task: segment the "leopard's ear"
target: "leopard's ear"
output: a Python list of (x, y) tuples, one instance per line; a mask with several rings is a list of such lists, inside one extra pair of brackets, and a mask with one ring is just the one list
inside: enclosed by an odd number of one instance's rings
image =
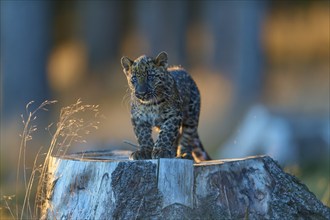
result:
[(155, 64), (158, 66), (162, 66), (166, 68), (167, 68), (168, 64), (167, 63), (168, 58), (167, 53), (163, 51), (164, 52), (159, 53), (155, 59)]
[(134, 62), (127, 57), (123, 56), (121, 59), (121, 64), (126, 74), (127, 70), (128, 72), (130, 68), (133, 63)]

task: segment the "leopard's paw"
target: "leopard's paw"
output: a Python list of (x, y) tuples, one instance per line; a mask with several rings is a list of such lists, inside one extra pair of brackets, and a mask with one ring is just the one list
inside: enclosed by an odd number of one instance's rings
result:
[(153, 148), (152, 155), (151, 154), (152, 159), (167, 158), (173, 158), (175, 157), (172, 151), (171, 151), (167, 149), (156, 147), (158, 148)]
[(133, 160), (144, 160), (153, 158), (151, 156), (152, 150), (150, 149), (142, 149), (144, 150), (139, 150), (135, 151), (130, 155), (130, 159)]
[(184, 153), (180, 155), (176, 158), (186, 159), (190, 160), (194, 160), (194, 159), (191, 153)]

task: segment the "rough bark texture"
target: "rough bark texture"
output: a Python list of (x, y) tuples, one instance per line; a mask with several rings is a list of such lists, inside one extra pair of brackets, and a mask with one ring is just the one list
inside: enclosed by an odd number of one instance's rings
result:
[(209, 161), (193, 165), (192, 161), (179, 159), (168, 159), (137, 161), (131, 161), (127, 159), (127, 152), (112, 153), (108, 152), (85, 152), (71, 155), (65, 158), (52, 158), (49, 173), (47, 199), (44, 204), (43, 217), (50, 219), (186, 219), (330, 219), (330, 209), (322, 204), (307, 188), (294, 177), (284, 172), (277, 163), (267, 156), (254, 157), (235, 160)]

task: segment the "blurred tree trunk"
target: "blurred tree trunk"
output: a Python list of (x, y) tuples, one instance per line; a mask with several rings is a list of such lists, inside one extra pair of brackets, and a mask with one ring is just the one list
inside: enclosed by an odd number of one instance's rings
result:
[(249, 1), (245, 2), (211, 1), (206, 1), (202, 10), (205, 25), (209, 26), (215, 40), (215, 47), (213, 57), (209, 64), (231, 78), (235, 87), (235, 100), (242, 105), (257, 98), (260, 93), (263, 71), (264, 62), (262, 48), (262, 23), (265, 17), (266, 3), (262, 2), (255, 2)]
[(1, 111), (4, 115), (3, 119), (10, 119), (17, 116), (25, 109), (25, 105), (32, 100), (39, 104), (49, 98), (49, 92), (46, 69), (48, 56), (50, 50), (51, 38), (51, 25), (53, 22), (53, 12), (52, 7), (53, 3), (49, 1), (33, 1), (29, 2), (19, 1), (1, 1), (1, 36), (1, 73), (2, 77), (1, 82), (1, 91), (3, 100), (1, 106)]
[(134, 161), (127, 160), (125, 156), (108, 152), (86, 152), (62, 158), (53, 157), (50, 164), (47, 195), (43, 210), (43, 218), (52, 219), (78, 219), (191, 219), (325, 219), (329, 217), (330, 209), (322, 204), (309, 190), (294, 177), (283, 172), (276, 162), (266, 156), (224, 161), (207, 161), (193, 166), (193, 161), (178, 159), (169, 159)]
[(188, 17), (188, 1), (136, 1), (135, 13), (137, 17), (137, 25), (138, 31), (141, 31), (150, 45), (151, 51), (147, 51), (141, 52), (144, 54), (148, 52), (148, 55), (155, 56), (162, 51), (166, 51), (170, 56), (170, 63), (185, 65), (185, 58), (186, 36)]
[(91, 72), (95, 73), (112, 74), (116, 75), (117, 73), (111, 72), (106, 72), (102, 69), (110, 63), (114, 62), (118, 59), (117, 63), (119, 63), (118, 53), (125, 28), (123, 25), (123, 19), (125, 15), (125, 9), (123, 6), (123, 2), (119, 1), (77, 1), (76, 4), (77, 17), (75, 27), (79, 27), (76, 30), (77, 37), (83, 40), (87, 47), (89, 58), (89, 65)]
[(223, 137), (219, 137), (222, 143), (230, 135), (247, 109), (261, 98), (263, 81), (264, 65), (265, 60), (263, 55), (262, 46), (262, 28), (266, 13), (267, 7), (267, 2), (263, 1), (204, 1), (202, 9), (202, 20), (205, 26), (209, 27), (209, 30), (214, 40), (214, 49), (211, 57), (207, 62), (208, 66), (212, 67), (222, 74), (232, 82), (233, 88), (232, 100), (230, 105), (226, 110), (226, 116), (218, 123), (222, 125), (219, 133)]

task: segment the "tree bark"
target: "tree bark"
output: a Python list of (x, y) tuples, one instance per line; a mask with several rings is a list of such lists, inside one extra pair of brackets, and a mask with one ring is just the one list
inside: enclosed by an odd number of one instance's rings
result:
[(42, 212), (42, 218), (53, 219), (329, 219), (330, 209), (322, 204), (298, 179), (284, 172), (277, 163), (267, 156), (262, 156), (231, 160), (220, 160), (208, 161), (196, 164), (189, 160), (177, 159), (167, 159), (134, 161), (128, 160), (128, 152), (119, 151), (115, 152), (103, 151), (72, 154), (65, 157), (52, 157), (49, 166), (49, 173), (47, 183), (47, 193)]

